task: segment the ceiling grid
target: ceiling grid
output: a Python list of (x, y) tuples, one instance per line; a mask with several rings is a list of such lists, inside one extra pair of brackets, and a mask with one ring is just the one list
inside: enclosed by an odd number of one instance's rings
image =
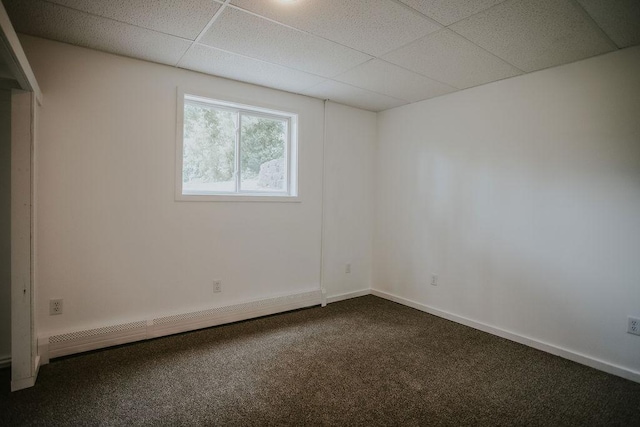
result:
[(104, 0), (2, 0), (16, 30), (22, 33), (90, 48), (338, 102), (373, 111), (379, 111), (586, 58), (640, 44), (640, 2), (632, 0), (288, 0)]

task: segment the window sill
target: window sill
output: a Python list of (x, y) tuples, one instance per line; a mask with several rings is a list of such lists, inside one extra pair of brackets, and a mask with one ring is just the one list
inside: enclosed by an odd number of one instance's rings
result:
[(247, 202), (270, 203), (299, 203), (303, 200), (298, 196), (276, 195), (266, 195), (238, 194), (218, 195), (196, 194), (177, 194), (174, 200), (181, 202)]

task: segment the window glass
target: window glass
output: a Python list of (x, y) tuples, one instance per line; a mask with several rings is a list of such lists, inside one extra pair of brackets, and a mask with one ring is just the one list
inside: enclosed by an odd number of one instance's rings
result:
[(222, 200), (230, 200), (249, 200), (253, 197), (282, 197), (284, 201), (297, 199), (297, 114), (215, 100), (192, 95), (180, 94), (182, 103), (179, 111), (182, 115), (177, 122), (183, 124), (178, 134), (176, 189), (176, 197), (180, 200)]
[(240, 139), (240, 156), (241, 170), (240, 191), (275, 191), (286, 192), (287, 174), (286, 154), (287, 122), (283, 120), (243, 114), (241, 118)]
[(184, 114), (183, 165), (182, 177), (184, 193), (212, 192), (235, 192), (235, 163), (237, 116), (236, 112), (224, 110), (189, 102), (185, 103)]

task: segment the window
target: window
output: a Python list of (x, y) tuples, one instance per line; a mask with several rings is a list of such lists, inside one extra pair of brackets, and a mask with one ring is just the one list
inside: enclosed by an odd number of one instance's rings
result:
[(215, 201), (236, 200), (275, 200), (280, 201), (295, 200), (297, 195), (297, 118), (296, 114), (211, 99), (179, 92), (178, 146), (176, 188), (177, 200), (211, 200)]

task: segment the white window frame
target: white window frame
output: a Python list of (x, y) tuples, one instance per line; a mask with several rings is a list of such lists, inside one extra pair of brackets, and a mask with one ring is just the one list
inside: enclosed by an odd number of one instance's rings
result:
[[(222, 202), (230, 201), (265, 202), (301, 202), (298, 192), (298, 114), (269, 106), (259, 106), (215, 96), (200, 95), (197, 91), (188, 91), (178, 88), (177, 95), (176, 157), (175, 190), (175, 201), (199, 201)], [(198, 103), (220, 109), (233, 111), (238, 113), (238, 122), (236, 132), (236, 170), (235, 177), (237, 192), (203, 192), (183, 193), (183, 161), (184, 113), (185, 101)], [(241, 160), (240, 140), (241, 136), (241, 120), (243, 114), (280, 120), (285, 120), (287, 124), (287, 139), (285, 149), (285, 168), (287, 191), (243, 191), (240, 186), (241, 174), (240, 164)]]

